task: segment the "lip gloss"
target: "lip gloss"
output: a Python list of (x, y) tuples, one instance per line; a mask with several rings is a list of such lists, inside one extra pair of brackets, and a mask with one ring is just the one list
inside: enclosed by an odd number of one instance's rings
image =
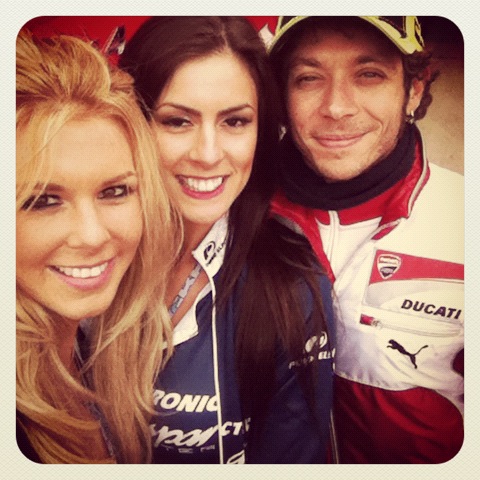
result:
[(68, 276), (61, 272), (55, 269), (51, 268), (50, 269), (51, 272), (58, 276), (59, 279), (71, 287), (81, 290), (93, 290), (98, 289), (104, 286), (109, 280), (113, 271), (115, 263), (114, 259), (108, 261), (108, 264), (106, 268), (100, 275), (96, 277), (84, 278), (79, 278)]
[(201, 200), (207, 200), (215, 197), (219, 195), (224, 191), (226, 182), (225, 180), (219, 187), (212, 191), (208, 192), (204, 192), (196, 191), (191, 189), (185, 184), (181, 184), (182, 189), (185, 194), (193, 198)]

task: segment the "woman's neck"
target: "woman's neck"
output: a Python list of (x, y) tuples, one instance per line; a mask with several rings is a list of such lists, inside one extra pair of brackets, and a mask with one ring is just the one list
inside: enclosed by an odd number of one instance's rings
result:
[(184, 221), (184, 239), (182, 251), (182, 257), (192, 254), (190, 253), (195, 250), (210, 230), (214, 224), (203, 224), (195, 223), (185, 220)]
[[(197, 263), (192, 253), (198, 246), (205, 237), (211, 228), (213, 224), (199, 224), (186, 221), (184, 223), (184, 240), (181, 253), (173, 269), (167, 288), (166, 300), (169, 307), (176, 303), (180, 291), (185, 289), (186, 280), (192, 275)], [(173, 311), (171, 318), (172, 324), (174, 328), (183, 317), (193, 304), (197, 296), (202, 289), (208, 282), (208, 277), (202, 269), (194, 278), (187, 290), (182, 295), (182, 299)]]

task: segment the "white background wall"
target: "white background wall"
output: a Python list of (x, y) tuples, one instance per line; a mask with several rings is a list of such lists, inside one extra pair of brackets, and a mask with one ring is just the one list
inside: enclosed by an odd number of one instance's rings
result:
[(426, 117), (417, 123), (425, 138), (427, 155), (430, 161), (463, 174), (464, 170), (464, 50), (462, 34), (456, 25), (446, 18), (429, 16), (431, 17), (420, 17), (424, 39), (433, 46), (434, 53), (432, 59), (433, 69), (440, 69), (440, 75), (432, 85), (431, 90), (433, 97), (433, 101), (428, 110)]

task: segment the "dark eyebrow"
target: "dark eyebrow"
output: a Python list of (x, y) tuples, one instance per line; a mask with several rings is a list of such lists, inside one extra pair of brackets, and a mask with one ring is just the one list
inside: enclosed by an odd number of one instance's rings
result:
[(317, 67), (321, 67), (321, 63), (313, 58), (297, 57), (293, 57), (293, 58), (290, 63), (289, 68), (293, 69), (294, 68), (300, 66)]
[(247, 103), (231, 107), (226, 109), (219, 112), (220, 115), (226, 115), (242, 110), (246, 108), (254, 109), (253, 106), (248, 103)]
[[(157, 110), (163, 107), (169, 106), (183, 111), (193, 116), (201, 116), (201, 113), (197, 110), (187, 106), (180, 104), (168, 102), (162, 104), (157, 107)], [(245, 103), (240, 105), (232, 106), (217, 113), (220, 115), (227, 115), (234, 112), (242, 110), (246, 108), (254, 109), (249, 103)]]
[(198, 116), (200, 115), (200, 112), (194, 109), (181, 104), (174, 103), (170, 102), (166, 102), (161, 104), (157, 106), (155, 110), (157, 111), (163, 107), (172, 107), (183, 111), (191, 115)]
[(380, 61), (379, 59), (373, 56), (369, 55), (364, 55), (357, 58), (357, 63), (362, 64), (375, 62)]
[[(378, 54), (380, 55), (362, 55), (357, 58), (355, 62), (359, 65), (362, 65), (370, 63), (380, 63), (388, 68), (393, 68), (394, 58), (390, 57), (392, 56)], [(318, 68), (322, 66), (321, 62), (313, 58), (303, 57), (293, 57), (288, 68), (292, 69), (296, 67), (303, 66)]]
[(375, 56), (369, 55), (364, 55), (357, 58), (357, 64), (361, 65), (371, 63), (380, 63), (387, 68), (394, 68), (394, 63), (395, 59), (390, 56), (384, 55), (379, 55)]

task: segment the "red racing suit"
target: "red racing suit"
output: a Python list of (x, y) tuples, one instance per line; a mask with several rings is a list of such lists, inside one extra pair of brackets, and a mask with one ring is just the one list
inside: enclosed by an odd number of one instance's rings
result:
[(272, 204), (273, 214), (284, 223), (306, 235), (334, 282), (337, 331), (337, 350), (335, 364), (335, 417), (340, 463), (442, 463), (454, 457), (463, 444), (463, 416), (464, 280), (464, 185), (462, 176), (427, 162), (419, 135), (413, 166), (408, 175), (381, 195), (358, 206), (338, 211), (309, 209), (290, 202), (282, 193), (278, 193)]

